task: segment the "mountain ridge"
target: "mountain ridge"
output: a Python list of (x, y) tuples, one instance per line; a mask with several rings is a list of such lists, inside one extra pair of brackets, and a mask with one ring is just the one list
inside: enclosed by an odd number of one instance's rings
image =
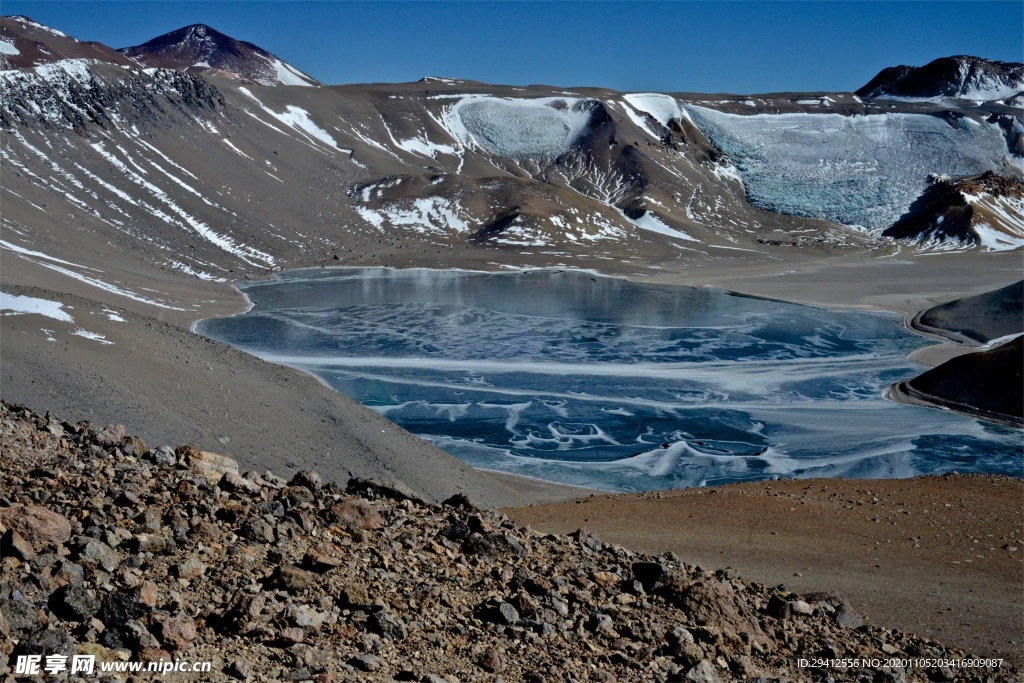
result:
[[(305, 88), (264, 86), (191, 68), (202, 52), (189, 44), (186, 72), (81, 57), (0, 73), (0, 118), (5, 168), (5, 251), (30, 268), (71, 271), (95, 284), (129, 291), (115, 284), (122, 262), (147, 273), (159, 268), (173, 278), (227, 281), (282, 268), (386, 262), (401, 266), (424, 265), (428, 255), (481, 265), (572, 264), (596, 268), (613, 261), (638, 272), (732, 259), (769, 262), (795, 254), (886, 253), (898, 244), (881, 234), (927, 190), (930, 173), (962, 178), (988, 172), (1019, 181), (1024, 163), (1024, 125), (1002, 103), (877, 102), (839, 93), (734, 96), (621, 93), (607, 89), (497, 86), (444, 79), (410, 83)], [(991, 242), (909, 233), (900, 242), (919, 248), (1013, 249), (1024, 221), (1014, 204), (1008, 214), (989, 212), (1012, 240)], [(224, 41), (195, 24), (171, 33), (167, 45)], [(829, 140), (829, 166), (809, 154), (801, 136)], [(0, 23), (52, 34), (47, 28), (6, 17)], [(109, 246), (116, 258), (96, 259), (95, 239)], [(136, 302), (164, 299), (132, 289)], [(866, 163), (843, 161), (854, 152)], [(50, 230), (35, 229), (42, 217)]]
[(1024, 64), (1016, 62), (1003, 62), (965, 55), (938, 58), (920, 67), (903, 65), (885, 68), (866, 84), (855, 92), (860, 97), (872, 97), (922, 99), (956, 99), (990, 101), (1018, 98), (1024, 90)]
[[(206, 24), (191, 24), (160, 35), (138, 45), (115, 49), (94, 41), (82, 42), (22, 15), (8, 15), (0, 20), (16, 21), (84, 46), (103, 48), (107, 56), (94, 58), (125, 64), (108, 54), (114, 52), (146, 67), (170, 68), (238, 78), (263, 85), (325, 85), (281, 60), (265, 49), (253, 43), (236, 39)], [(987, 101), (971, 95), (966, 89), (1001, 79), (999, 84), (1014, 91), (988, 101), (1019, 95), (1024, 89), (1024, 63), (993, 60), (970, 55), (954, 55), (937, 58), (922, 66), (899, 65), (884, 68), (863, 86), (851, 93), (860, 97), (956, 98)], [(438, 76), (426, 75), (416, 82), (426, 84), (470, 86), (494, 85), (455, 76)], [(780, 96), (811, 93), (803, 91), (743, 94), (756, 97)], [(273, 66), (276, 60), (287, 73), (273, 77), (266, 69), (267, 62)], [(25, 68), (36, 64), (13, 64), (8, 63), (8, 68)], [(513, 87), (556, 87), (537, 84)], [(716, 96), (740, 95), (738, 93), (715, 93)], [(203, 65), (211, 56), (216, 62)], [(680, 91), (672, 91), (677, 94), (693, 94)], [(581, 86), (569, 90), (589, 89)], [(0, 61), (6, 55), (0, 51)]]
[(130, 67), (136, 65), (133, 61), (119, 54), (116, 50), (97, 42), (83, 42), (22, 15), (0, 17), (0, 70), (30, 68), (66, 59), (92, 59)]

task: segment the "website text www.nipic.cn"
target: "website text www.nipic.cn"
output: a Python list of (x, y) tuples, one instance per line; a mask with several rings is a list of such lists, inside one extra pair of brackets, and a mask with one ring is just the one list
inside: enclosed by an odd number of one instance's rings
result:
[(38, 675), (43, 674), (54, 675), (66, 672), (73, 674), (116, 673), (153, 673), (163, 675), (174, 673), (206, 673), (212, 671), (212, 663), (208, 661), (191, 662), (186, 660), (162, 660), (149, 662), (133, 661), (96, 661), (95, 655), (74, 655), (70, 656), (58, 655), (21, 655), (16, 658), (15, 675)]

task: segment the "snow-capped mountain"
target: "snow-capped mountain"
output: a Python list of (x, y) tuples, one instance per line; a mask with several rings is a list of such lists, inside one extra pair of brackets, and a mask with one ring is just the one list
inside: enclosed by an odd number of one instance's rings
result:
[(944, 100), (957, 99), (975, 101), (995, 101), (1011, 99), (1021, 95), (1024, 90), (1024, 64), (989, 60), (963, 55), (937, 59), (921, 67), (915, 67), (902, 65), (884, 69), (864, 86), (856, 91), (857, 96), (875, 98), (903, 98), (913, 100)]
[(281, 60), (269, 52), (251, 43), (237, 40), (203, 24), (195, 24), (164, 34), (140, 45), (119, 49), (120, 53), (145, 66), (189, 71), (199, 73), (228, 76), (259, 85), (291, 85), (314, 86), (321, 85), (318, 81)]
[(86, 59), (103, 61), (117, 64), (135, 66), (131, 61), (111, 48), (96, 42), (81, 42), (61, 32), (19, 15), (0, 17), (0, 69), (16, 69), (29, 68), (66, 59)]
[[(894, 248), (881, 234), (929, 191), (929, 175), (1022, 178), (1024, 125), (1000, 103), (866, 101), (846, 92), (743, 96), (616, 92), (609, 90), (495, 86), (454, 79), (428, 79), (418, 83), (300, 88), (265, 87), (237, 78), (205, 78), (197, 44), (219, 39), (183, 29), (171, 45), (189, 44), (196, 49), (176, 70), (74, 58), (0, 73), (0, 152), (4, 169), (1, 247), (7, 272), (28, 271), (103, 288), (173, 309), (175, 302), (144, 291), (127, 291), (115, 271), (162, 272), (163, 276), (231, 280), (281, 267), (386, 262), (398, 266), (460, 264), (552, 264), (599, 268), (611, 260), (638, 270), (712, 261), (770, 262), (795, 250), (824, 255)], [(988, 240), (972, 221), (978, 240), (957, 238), (959, 246), (1012, 250), (1020, 230), (1017, 211), (981, 197), (973, 209), (993, 231)], [(896, 236), (930, 249), (950, 244), (920, 229)]]

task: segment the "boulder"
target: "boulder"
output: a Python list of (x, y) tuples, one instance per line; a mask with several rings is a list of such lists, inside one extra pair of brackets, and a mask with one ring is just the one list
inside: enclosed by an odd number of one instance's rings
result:
[(348, 531), (365, 530), (374, 530), (380, 528), (383, 522), (376, 508), (368, 501), (361, 498), (346, 498), (332, 506), (329, 510), (329, 517), (332, 523), (337, 525)]
[(32, 547), (36, 552), (40, 552), (49, 546), (59, 546), (71, 539), (71, 526), (68, 520), (58, 513), (43, 507), (35, 505), (16, 504), (9, 507), (0, 507), (0, 526), (9, 531), (17, 532), (20, 536), (31, 543)]

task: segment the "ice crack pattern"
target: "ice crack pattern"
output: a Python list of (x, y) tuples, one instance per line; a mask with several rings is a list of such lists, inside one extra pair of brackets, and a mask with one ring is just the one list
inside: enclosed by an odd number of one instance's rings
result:
[(950, 471), (1018, 473), (1022, 445), (1017, 431), (940, 411), (891, 403), (881, 396), (887, 386), (922, 370), (905, 356), (927, 342), (904, 331), (894, 315), (834, 311), (738, 296), (717, 290), (635, 283), (579, 271), (524, 271), (515, 273), (341, 268), (291, 273), (242, 287), (255, 306), (245, 315), (203, 322), (198, 331), (273, 361), (303, 369), (473, 466), (610, 490), (646, 490), (785, 476), (901, 477)]

